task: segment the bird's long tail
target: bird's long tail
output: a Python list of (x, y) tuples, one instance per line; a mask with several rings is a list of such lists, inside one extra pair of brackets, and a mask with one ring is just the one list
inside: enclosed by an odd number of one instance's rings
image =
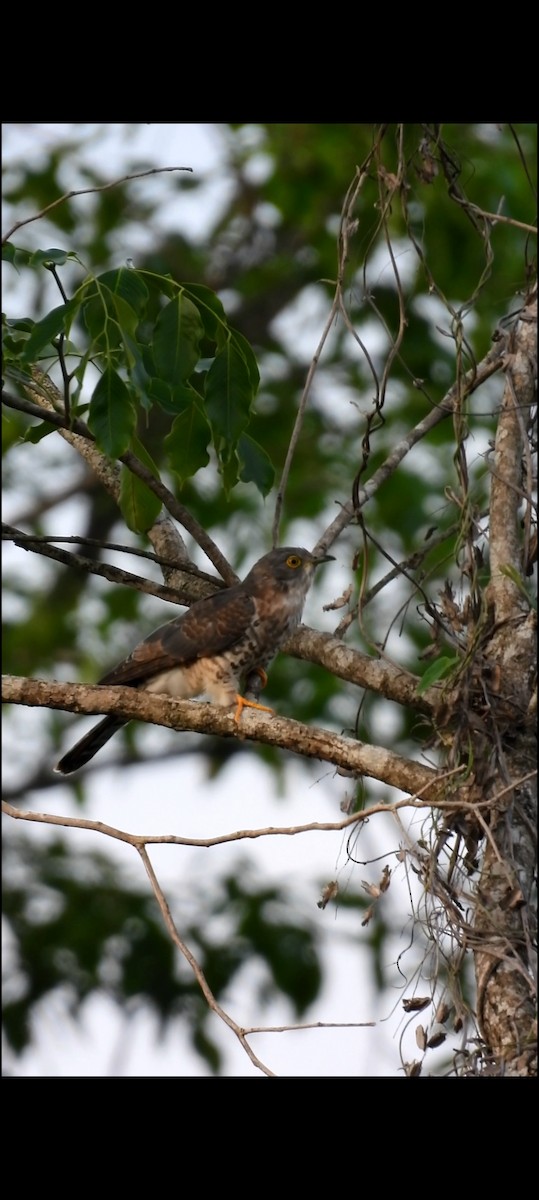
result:
[(92, 729), (65, 755), (61, 759), (55, 767), (55, 771), (64, 775), (68, 775), (84, 766), (121, 727), (127, 723), (123, 718), (112, 716), (107, 716)]

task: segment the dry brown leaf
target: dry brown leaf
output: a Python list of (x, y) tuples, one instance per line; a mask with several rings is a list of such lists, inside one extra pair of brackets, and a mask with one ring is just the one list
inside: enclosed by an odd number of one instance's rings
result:
[(420, 1025), (416, 1027), (415, 1034), (416, 1042), (420, 1050), (426, 1050), (427, 1041), (426, 1032), (423, 1026)]
[(431, 1003), (431, 997), (427, 996), (428, 997), (416, 997), (409, 999), (402, 1000), (404, 1012), (421, 1011)]
[(374, 899), (378, 899), (380, 895), (380, 889), (377, 885), (371, 884), (366, 881), (362, 881), (363, 888), (370, 897)]
[(317, 903), (317, 906), (321, 909), (325, 909), (328, 903), (338, 895), (339, 889), (338, 881), (332, 881), (325, 885), (322, 891), (321, 898)]
[(421, 1075), (422, 1064), (417, 1060), (415, 1060), (411, 1063), (405, 1063), (404, 1066), (405, 1074), (409, 1077), (415, 1077)]
[(446, 1031), (440, 1026), (434, 1026), (432, 1031), (428, 1039), (427, 1044), (427, 1048), (434, 1048), (442, 1044), (446, 1039)]
[(364, 918), (361, 923), (363, 927), (367, 926), (372, 918), (374, 911), (374, 907), (372, 904), (367, 910)]
[(386, 865), (383, 870), (382, 879), (381, 877), (379, 888), (380, 886), (380, 892), (383, 893), (387, 891), (390, 885), (391, 873), (389, 866)]
[(353, 590), (353, 586), (351, 583), (345, 590), (342, 595), (331, 602), (323, 606), (323, 611), (332, 611), (344, 607), (349, 601)]

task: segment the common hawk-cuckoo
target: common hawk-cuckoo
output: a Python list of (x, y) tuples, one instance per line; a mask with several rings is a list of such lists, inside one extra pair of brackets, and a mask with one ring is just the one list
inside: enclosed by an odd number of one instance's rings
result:
[[(300, 621), (306, 597), (316, 566), (333, 558), (328, 555), (315, 555), (300, 546), (272, 550), (257, 562), (243, 581), (193, 604), (186, 613), (161, 626), (140, 643), (126, 659), (99, 680), (102, 685), (126, 685), (187, 700), (205, 693), (218, 706), (236, 705), (236, 721), (240, 719), (243, 706), (265, 708), (240, 695), (241, 682), (256, 669), (265, 678), (264, 669)], [(57, 763), (56, 772), (67, 775), (84, 766), (127, 720), (110, 714), (93, 728)]]

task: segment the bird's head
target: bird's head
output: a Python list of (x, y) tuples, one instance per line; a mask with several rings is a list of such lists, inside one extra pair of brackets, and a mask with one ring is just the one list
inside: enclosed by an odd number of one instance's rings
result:
[(254, 584), (257, 588), (265, 581), (270, 581), (284, 591), (295, 590), (305, 595), (310, 585), (316, 567), (327, 561), (334, 561), (333, 556), (325, 554), (317, 554), (302, 547), (283, 547), (272, 550), (264, 556), (254, 565), (245, 581), (246, 584)]

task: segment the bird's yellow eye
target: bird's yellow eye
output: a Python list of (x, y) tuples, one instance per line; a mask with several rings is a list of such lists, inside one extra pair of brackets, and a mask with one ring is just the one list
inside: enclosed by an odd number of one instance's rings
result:
[(302, 565), (302, 560), (300, 556), (294, 555), (289, 555), (286, 561), (286, 565), (292, 569), (296, 569)]

